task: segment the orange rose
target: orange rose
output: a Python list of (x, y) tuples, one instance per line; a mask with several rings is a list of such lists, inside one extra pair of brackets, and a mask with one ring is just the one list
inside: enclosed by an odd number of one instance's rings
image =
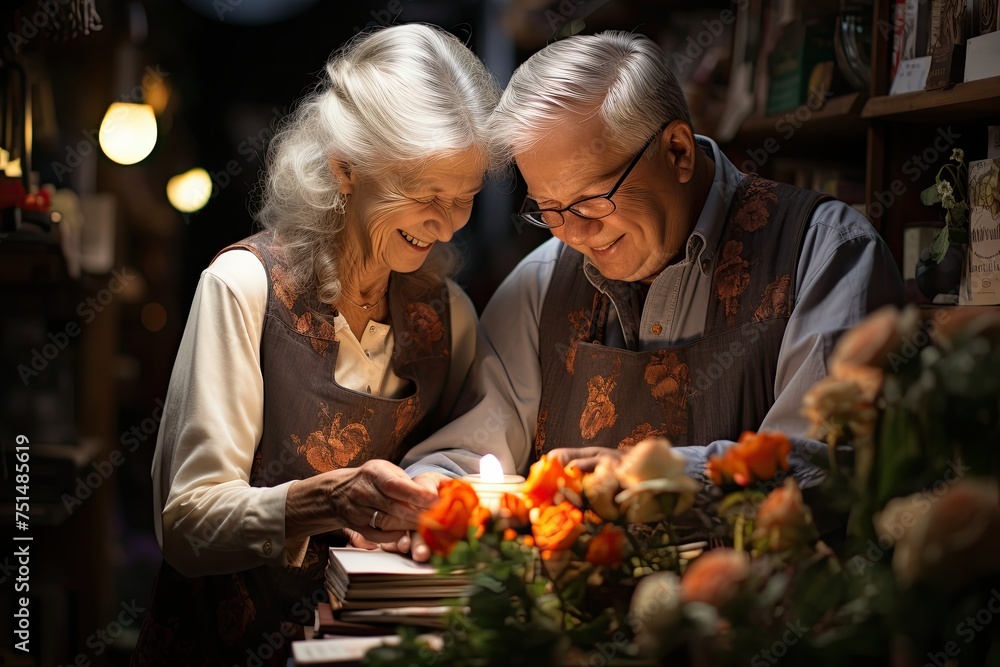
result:
[(420, 516), (418, 524), (419, 533), (433, 553), (444, 556), (449, 555), (458, 542), (467, 536), (469, 527), (479, 505), (479, 498), (470, 484), (458, 479), (447, 479), (439, 486), (439, 498), (435, 505)]
[(567, 469), (555, 458), (544, 455), (531, 466), (528, 478), (523, 487), (524, 496), (531, 507), (543, 507), (561, 502), (566, 491), (578, 497), (582, 490), (582, 473), (575, 467)]
[(528, 508), (523, 498), (519, 495), (508, 493), (504, 493), (501, 497), (498, 513), (501, 518), (509, 520), (509, 523), (515, 525), (528, 525), (530, 521)]
[(550, 505), (540, 510), (537, 520), (532, 527), (535, 543), (539, 549), (555, 551), (570, 549), (584, 529), (582, 511), (567, 501), (555, 505)]
[(755, 538), (766, 539), (768, 549), (772, 551), (781, 551), (789, 549), (805, 542), (811, 534), (811, 516), (809, 510), (805, 505), (796, 479), (789, 477), (782, 487), (777, 488), (768, 495), (757, 512)]
[(687, 569), (681, 580), (681, 597), (684, 602), (703, 602), (720, 609), (735, 596), (741, 583), (748, 578), (750, 571), (749, 561), (746, 554), (727, 548), (718, 548), (709, 551), (695, 559)]
[(475, 538), (480, 538), (484, 535), (487, 525), (492, 518), (492, 513), (489, 508), (479, 505), (475, 507), (469, 520), (469, 526), (476, 526)]
[(600, 533), (592, 537), (588, 544), (586, 555), (586, 560), (592, 564), (618, 567), (623, 560), (626, 537), (622, 529), (611, 524), (604, 524)]
[(755, 481), (764, 481), (772, 479), (779, 469), (788, 470), (788, 457), (792, 449), (791, 442), (784, 434), (777, 432), (762, 432), (756, 433), (748, 431), (742, 434), (738, 442), (732, 446), (721, 456), (712, 456), (708, 463), (707, 472), (714, 484), (719, 485), (726, 481), (731, 480), (742, 486), (747, 486)]

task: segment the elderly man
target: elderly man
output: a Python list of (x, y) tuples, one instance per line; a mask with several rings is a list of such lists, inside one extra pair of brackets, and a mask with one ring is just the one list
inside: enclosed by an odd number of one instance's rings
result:
[(663, 52), (647, 37), (616, 32), (569, 38), (546, 46), (517, 69), (491, 121), (492, 133), (516, 163), (529, 189), (518, 218), (525, 223), (550, 228), (554, 237), (527, 256), (501, 284), (482, 315), (478, 351), (461, 416), (409, 453), (403, 464), (415, 478), (433, 484), (437, 475), (476, 471), (481, 455), (496, 454), (507, 472), (524, 472), (542, 454), (550, 451), (587, 469), (597, 455), (614, 453), (652, 434), (667, 437), (688, 459), (688, 473), (703, 481), (707, 457), (723, 452), (744, 430), (781, 430), (793, 439), (792, 471), (804, 487), (818, 482), (819, 470), (808, 465), (810, 444), (799, 409), (802, 395), (826, 374), (826, 359), (837, 337), (877, 306), (902, 302), (902, 284), (895, 262), (874, 227), (850, 206), (822, 195), (739, 172), (710, 138), (694, 135), (686, 102)]

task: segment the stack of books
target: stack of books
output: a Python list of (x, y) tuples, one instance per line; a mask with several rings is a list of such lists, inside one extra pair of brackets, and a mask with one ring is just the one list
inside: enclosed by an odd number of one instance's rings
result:
[[(471, 592), (471, 578), (456, 574), (441, 575), (433, 565), (415, 562), (407, 555), (345, 547), (330, 549), (330, 557), (326, 572), (326, 587), (330, 602), (331, 619), (342, 624), (355, 624), (359, 626), (357, 634), (365, 634), (372, 626), (386, 628), (391, 632), (400, 624), (432, 629), (444, 628), (446, 614), (456, 606), (461, 605)], [(339, 626), (337, 630), (344, 634), (345, 627)], [(326, 630), (322, 627), (316, 627), (321, 634)]]

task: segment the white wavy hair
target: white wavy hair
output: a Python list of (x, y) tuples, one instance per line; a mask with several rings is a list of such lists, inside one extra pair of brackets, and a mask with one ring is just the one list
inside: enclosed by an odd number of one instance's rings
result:
[(604, 123), (604, 144), (623, 153), (635, 151), (666, 122), (679, 119), (691, 125), (689, 108), (676, 78), (669, 68), (666, 56), (660, 47), (646, 36), (618, 31), (605, 31), (592, 35), (575, 35), (550, 44), (533, 55), (515, 71), (492, 117), (489, 130), (492, 149), (508, 160), (532, 147), (572, 115), (587, 117), (598, 114)]
[[(423, 24), (405, 24), (360, 34), (332, 55), (325, 66), (325, 76), (284, 121), (268, 146), (266, 168), (256, 218), (265, 229), (271, 230), (288, 258), (298, 292), (316, 287), (321, 302), (333, 304), (340, 294), (337, 238), (346, 223), (342, 208), (347, 199), (339, 190), (339, 182), (329, 167), (331, 159), (342, 161), (363, 178), (385, 182), (391, 175), (416, 171), (432, 160), (475, 148), (482, 152), (485, 172), (495, 165), (485, 133), (486, 123), (500, 96), (499, 84), (477, 56), (455, 36), (437, 27)], [(418, 274), (442, 277), (456, 270), (458, 253), (450, 244), (437, 244)]]

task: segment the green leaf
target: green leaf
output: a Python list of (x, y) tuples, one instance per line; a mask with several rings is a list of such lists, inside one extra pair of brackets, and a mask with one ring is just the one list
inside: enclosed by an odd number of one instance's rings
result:
[(929, 249), (932, 258), (935, 263), (940, 263), (943, 259), (948, 250), (949, 244), (949, 227), (943, 227), (935, 235)]
[(920, 196), (920, 200), (924, 205), (931, 206), (941, 201), (941, 197), (937, 190), (937, 184), (935, 183), (921, 191)]
[(966, 204), (958, 204), (950, 210), (953, 225), (959, 226), (964, 224), (966, 220)]

